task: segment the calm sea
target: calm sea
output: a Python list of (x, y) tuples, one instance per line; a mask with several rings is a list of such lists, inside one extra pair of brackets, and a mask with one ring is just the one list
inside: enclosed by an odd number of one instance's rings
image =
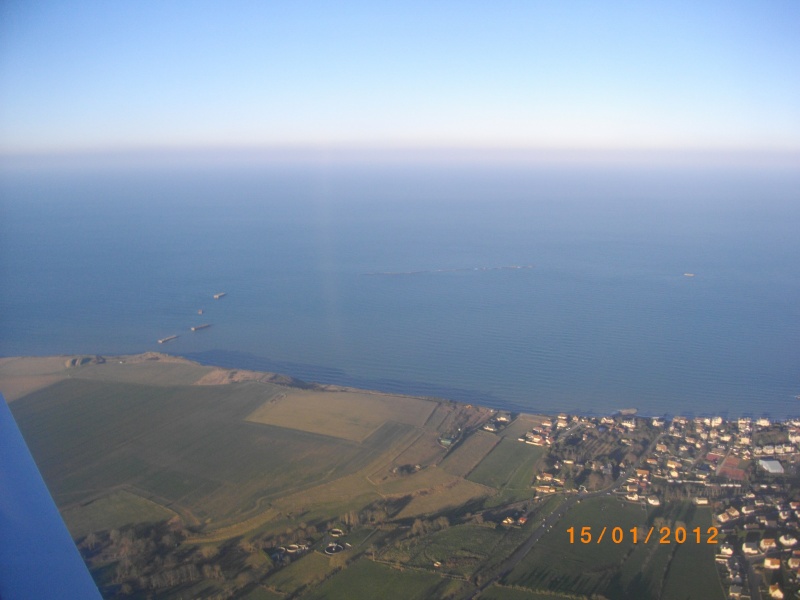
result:
[[(798, 177), (779, 172), (621, 169), (548, 169), (459, 166), (291, 166), (258, 167), (5, 170), (0, 207), (0, 355), (113, 354), (160, 350), (219, 365), (278, 371), (303, 379), (413, 394), (423, 394), (517, 410), (598, 414), (635, 406), (644, 414), (800, 415), (800, 210)], [(189, 327), (207, 323), (212, 326), (194, 333)], [(180, 336), (160, 346), (156, 340), (172, 335)]]

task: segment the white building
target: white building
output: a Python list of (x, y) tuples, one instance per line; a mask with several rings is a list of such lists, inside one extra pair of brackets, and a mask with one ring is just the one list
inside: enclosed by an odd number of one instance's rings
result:
[(776, 460), (761, 459), (759, 462), (759, 466), (771, 474), (784, 474), (784, 469), (780, 462)]

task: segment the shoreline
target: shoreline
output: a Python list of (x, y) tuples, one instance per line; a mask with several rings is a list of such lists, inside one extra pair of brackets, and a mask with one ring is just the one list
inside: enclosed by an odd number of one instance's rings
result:
[[(162, 364), (186, 364), (227, 374), (217, 376), (219, 385), (247, 380), (256, 380), (295, 388), (334, 392), (343, 391), (385, 395), (403, 398), (420, 398), (470, 406), (474, 405), (493, 410), (513, 414), (555, 416), (560, 413), (589, 418), (597, 418), (619, 416), (630, 416), (642, 419), (660, 419), (671, 420), (677, 417), (698, 418), (719, 417), (728, 422), (743, 418), (757, 419), (763, 417), (780, 424), (798, 420), (797, 416), (787, 416), (783, 418), (774, 418), (768, 413), (758, 415), (751, 413), (723, 416), (717, 412), (693, 413), (689, 412), (652, 414), (628, 407), (606, 412), (560, 410), (551, 412), (523, 410), (517, 406), (504, 405), (498, 402), (469, 401), (433, 394), (423, 394), (361, 387), (316, 381), (307, 381), (287, 374), (249, 368), (216, 364), (210, 361), (199, 360), (195, 357), (156, 351), (147, 351), (133, 354), (74, 354), (7, 356), (0, 356), (0, 382), (5, 378), (7, 366), (17, 361), (61, 361), (66, 370), (93, 364), (117, 361), (122, 364), (133, 364), (149, 362), (158, 362)], [(55, 383), (56, 370), (51, 366), (51, 372), (8, 374), (11, 378), (31, 377), (41, 378), (44, 385), (31, 388), (31, 392)], [(8, 403), (22, 397), (17, 393), (7, 393), (0, 388)], [(69, 366), (69, 362), (78, 363)]]
[[(295, 541), (325, 549), (331, 531), (379, 530), (392, 536), (379, 549), (379, 560), (395, 557), (411, 537), (430, 543), (440, 520), (470, 534), (500, 536), (500, 564), (487, 555), (475, 568), (477, 593), (504, 571), (513, 572), (536, 543), (548, 544), (548, 533), (609, 526), (620, 532), (654, 530), (648, 505), (665, 506), (665, 516), (692, 532), (694, 506), (704, 505), (701, 524), (721, 527), (744, 514), (763, 536), (772, 535), (775, 527), (754, 520), (756, 493), (764, 497), (760, 517), (769, 518), (797, 498), (787, 477), (796, 476), (800, 455), (800, 423), (682, 417), (669, 421), (633, 416), (630, 410), (599, 418), (502, 412), (451, 401), (300, 382), (274, 373), (206, 366), (181, 356), (149, 352), (130, 355), (67, 355), (0, 359), (0, 388), (5, 391), (10, 380), (32, 387), (58, 379), (33, 393), (17, 388), (22, 401), (9, 407), (41, 452), (42, 464), (74, 538), (90, 534), (104, 545), (106, 555), (88, 554), (92, 567), (104, 567), (106, 556), (122, 555), (108, 531), (160, 518), (183, 536), (168, 547), (184, 560), (197, 555), (187, 547), (217, 544), (226, 560), (247, 560), (237, 539), (272, 552)], [(261, 580), (274, 582), (288, 562), (264, 564)], [(415, 566), (413, 555), (391, 563), (400, 571)], [(625, 515), (600, 514), (608, 507), (625, 507)], [(461, 556), (461, 545), (432, 557)], [(596, 564), (596, 550), (591, 551), (586, 564)], [(597, 505), (596, 518), (584, 511)], [(713, 570), (713, 557), (706, 555), (706, 565)], [(510, 534), (515, 544), (504, 545)]]
[[(522, 414), (530, 414), (555, 415), (562, 412), (593, 418), (614, 415), (633, 406), (637, 409), (637, 416), (644, 418), (662, 418), (671, 419), (678, 416), (686, 416), (691, 418), (723, 416), (723, 412), (703, 411), (651, 412), (635, 406), (635, 403), (627, 403), (608, 411), (596, 411), (578, 410), (562, 407), (538, 410), (512, 402), (492, 397), (491, 392), (487, 393), (465, 389), (451, 388), (453, 395), (448, 395), (445, 387), (433, 385), (409, 383), (405, 386), (395, 380), (391, 380), (392, 385), (382, 388), (371, 385), (363, 386), (358, 384), (334, 383), (321, 383), (316, 379), (304, 379), (300, 377), (290, 376), (297, 379), (319, 385), (335, 385), (365, 391), (404, 396), (433, 398), (463, 404), (475, 404), (496, 410)], [(794, 419), (800, 418), (800, 400), (797, 411), (777, 418), (770, 411), (733, 413), (726, 411), (725, 420), (733, 420), (744, 417), (755, 419), (763, 417), (783, 422)], [(230, 369), (245, 368), (258, 371), (264, 371), (254, 366), (242, 367), (227, 360), (217, 362), (213, 359), (205, 359), (196, 353), (190, 353), (186, 356), (176, 355), (202, 365)], [(430, 391), (409, 391), (407, 387), (413, 388), (417, 385), (430, 386)], [(246, 354), (235, 357), (245, 362), (251, 362), (256, 358)], [(338, 369), (332, 367), (330, 371), (338, 374)], [(278, 372), (269, 369), (265, 372)], [(371, 383), (380, 383), (379, 379)]]

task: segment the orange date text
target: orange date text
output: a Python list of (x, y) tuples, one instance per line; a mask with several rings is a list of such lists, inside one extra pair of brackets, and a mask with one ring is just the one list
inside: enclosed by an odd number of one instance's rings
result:
[(672, 527), (666, 526), (658, 527), (652, 526), (648, 529), (636, 527), (625, 529), (621, 527), (604, 527), (600, 529), (587, 526), (577, 528), (573, 526), (567, 529), (569, 544), (585, 544), (609, 542), (616, 544), (629, 543), (635, 544), (646, 543), (670, 544), (674, 543), (717, 544), (718, 530), (713, 526), (705, 528), (697, 527), (690, 529), (680, 526)]

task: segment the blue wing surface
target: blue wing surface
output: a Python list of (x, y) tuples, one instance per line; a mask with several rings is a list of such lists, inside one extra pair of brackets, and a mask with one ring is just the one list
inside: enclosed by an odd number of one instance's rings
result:
[(0, 394), (0, 600), (101, 599), (100, 594), (62, 519), (6, 402)]

